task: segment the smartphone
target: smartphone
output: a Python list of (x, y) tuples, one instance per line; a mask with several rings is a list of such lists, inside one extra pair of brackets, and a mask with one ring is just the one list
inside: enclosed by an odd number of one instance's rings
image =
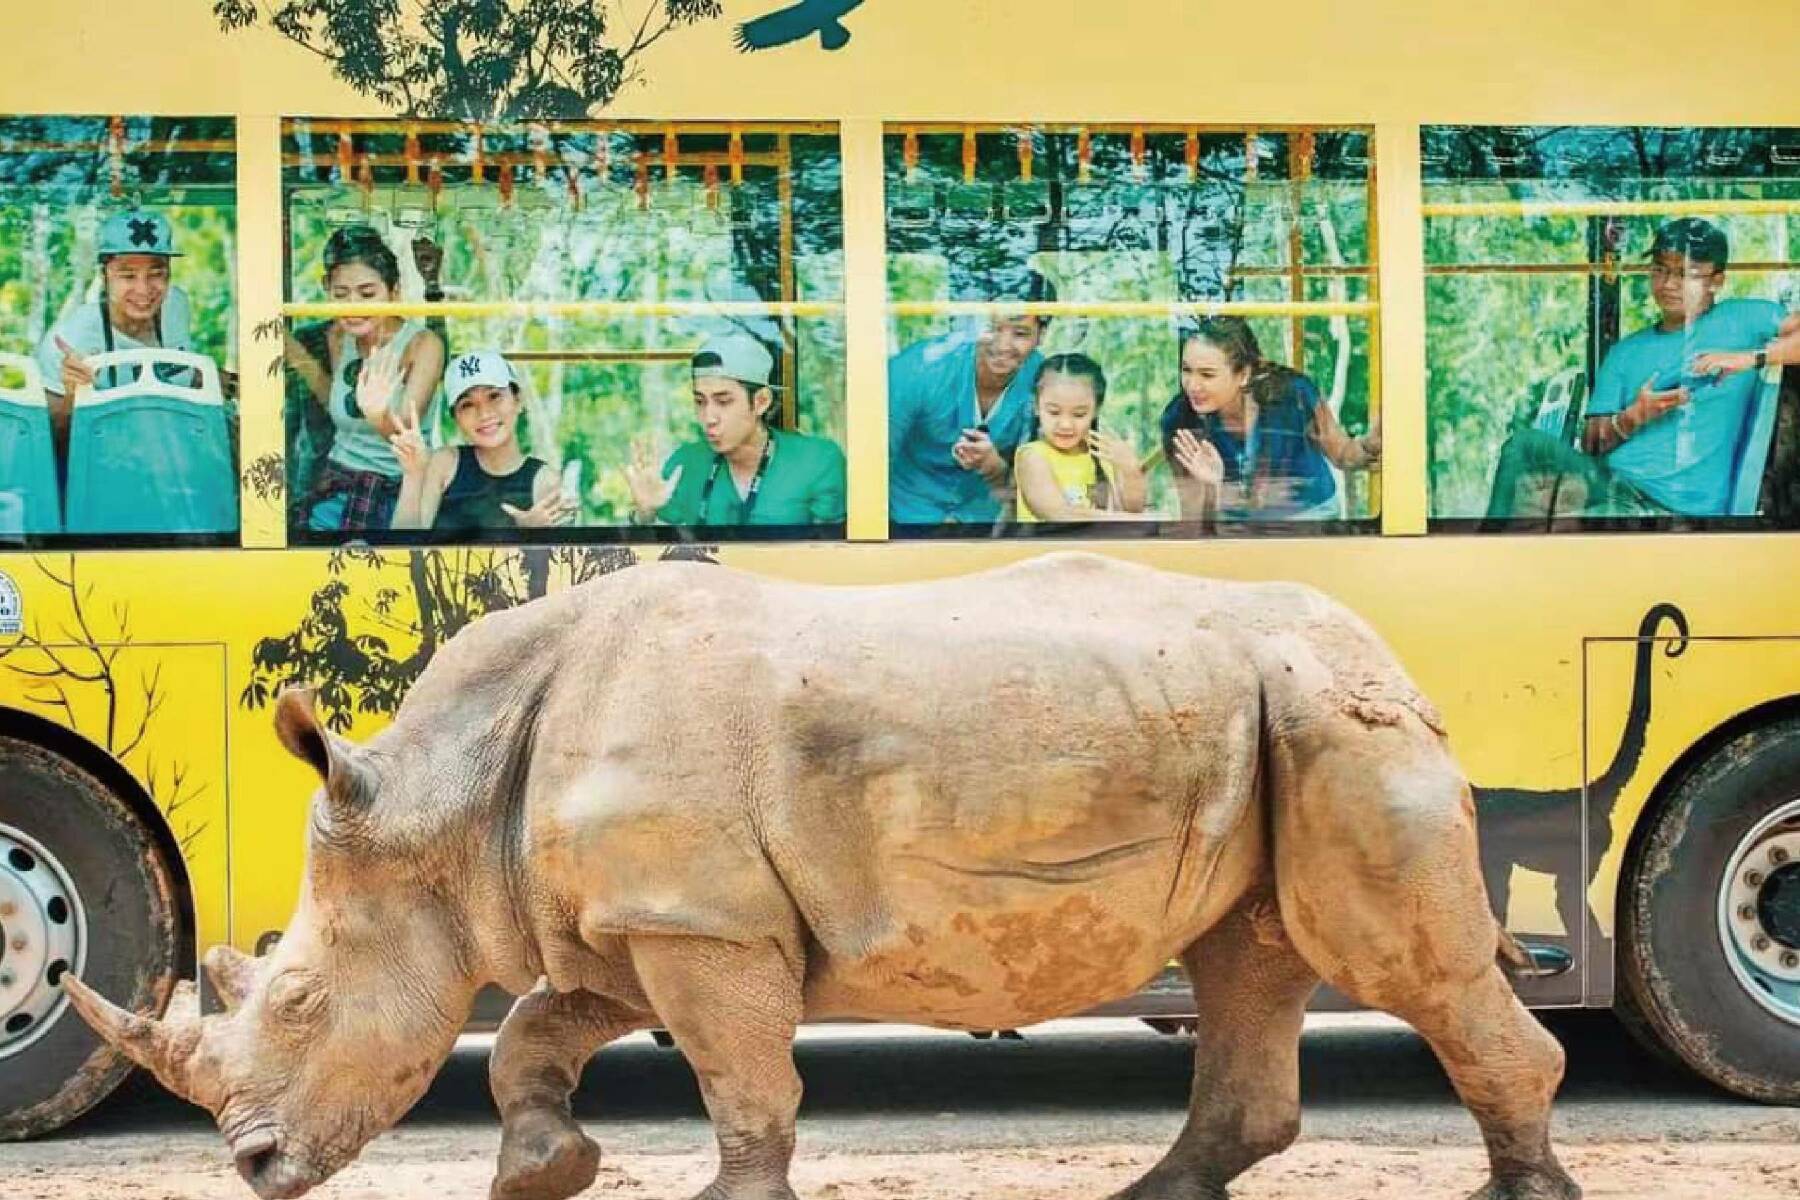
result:
[(1720, 376), (1709, 374), (1699, 374), (1692, 371), (1688, 362), (1667, 368), (1655, 376), (1652, 381), (1652, 389), (1656, 391), (1669, 391), (1681, 386), (1693, 391), (1712, 386), (1720, 382)]

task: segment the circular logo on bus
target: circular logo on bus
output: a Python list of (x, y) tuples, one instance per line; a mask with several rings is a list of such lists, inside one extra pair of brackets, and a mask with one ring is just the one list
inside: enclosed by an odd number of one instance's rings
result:
[(0, 636), (15, 635), (21, 633), (23, 626), (23, 607), (20, 591), (11, 577), (4, 572), (0, 572)]

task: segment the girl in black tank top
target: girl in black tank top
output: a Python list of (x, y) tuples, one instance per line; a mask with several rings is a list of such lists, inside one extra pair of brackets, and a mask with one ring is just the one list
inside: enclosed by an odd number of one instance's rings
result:
[(402, 432), (389, 442), (402, 466), (403, 480), (394, 511), (393, 528), (429, 530), (451, 539), (518, 527), (539, 528), (569, 524), (579, 512), (576, 498), (562, 494), (553, 470), (542, 459), (523, 454), (518, 435), (522, 397), (517, 375), (502, 356), (492, 351), (475, 351), (452, 358), (445, 372), (444, 390), (464, 445), (433, 451), (427, 448), (416, 420), (402, 417)]
[(445, 490), (432, 527), (434, 532), (454, 534), (470, 533), (485, 529), (508, 529), (515, 524), (501, 506), (505, 503), (518, 510), (530, 510), (534, 503), (534, 487), (538, 471), (548, 465), (536, 457), (526, 456), (518, 468), (503, 477), (490, 474), (478, 463), (474, 446), (456, 447), (458, 458), (454, 474)]

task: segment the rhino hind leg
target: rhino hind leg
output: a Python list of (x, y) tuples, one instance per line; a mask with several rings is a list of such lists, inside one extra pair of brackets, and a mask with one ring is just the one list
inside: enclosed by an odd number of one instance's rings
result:
[(1555, 1157), (1549, 1138), (1551, 1103), (1564, 1069), (1563, 1049), (1520, 1003), (1496, 962), (1498, 928), (1485, 896), (1468, 786), (1435, 736), (1401, 726), (1318, 740), (1277, 757), (1274, 804), (1276, 869), (1281, 915), (1296, 948), (1325, 980), (1356, 1001), (1406, 1020), (1426, 1039), (1482, 1130), (1492, 1176), (1474, 1200), (1578, 1200), (1581, 1192)]
[(734, 944), (707, 938), (666, 936), (631, 939), (632, 962), (659, 1023), (668, 1030), (694, 1071), (717, 1138), (720, 1162), (716, 1178), (693, 1200), (798, 1200), (788, 1182), (802, 1085), (793, 1060), (793, 1039), (803, 1011), (803, 970), (798, 953), (788, 956), (773, 940), (755, 944)]
[(490, 1063), (490, 1085), (503, 1122), (501, 1150), (489, 1200), (564, 1200), (587, 1189), (597, 1177), (600, 1150), (573, 1119), (570, 1101), (586, 1062), (604, 1045), (649, 1023), (648, 1015), (632, 1013), (588, 991), (559, 994), (542, 985), (517, 1001), (502, 1025)]
[(1250, 896), (1180, 957), (1194, 988), (1197, 1015), (1195, 1065), (1188, 1119), (1170, 1152), (1143, 1177), (1111, 1200), (1225, 1200), (1227, 1184), (1255, 1163), (1286, 1148), (1297, 1136), (1300, 1124), (1299, 1045), (1307, 1000), (1318, 985), (1318, 976), (1283, 935), (1272, 892), (1263, 891)]

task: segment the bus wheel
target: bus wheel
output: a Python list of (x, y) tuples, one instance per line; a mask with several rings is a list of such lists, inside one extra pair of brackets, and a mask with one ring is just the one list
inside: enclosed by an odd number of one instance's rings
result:
[(1620, 1010), (1627, 1023), (1711, 1082), (1747, 1098), (1785, 1104), (1800, 1102), (1800, 722), (1790, 720), (1744, 734), (1707, 759), (1680, 782), (1626, 864), (1619, 920)]
[(0, 736), (0, 1141), (41, 1136), (73, 1119), (107, 1096), (130, 1071), (130, 1063), (97, 1039), (67, 1003), (59, 982), (70, 970), (127, 1009), (149, 1013), (162, 1011), (177, 975), (182, 918), (171, 873), (153, 841), (122, 798), (78, 765), (35, 744)]

